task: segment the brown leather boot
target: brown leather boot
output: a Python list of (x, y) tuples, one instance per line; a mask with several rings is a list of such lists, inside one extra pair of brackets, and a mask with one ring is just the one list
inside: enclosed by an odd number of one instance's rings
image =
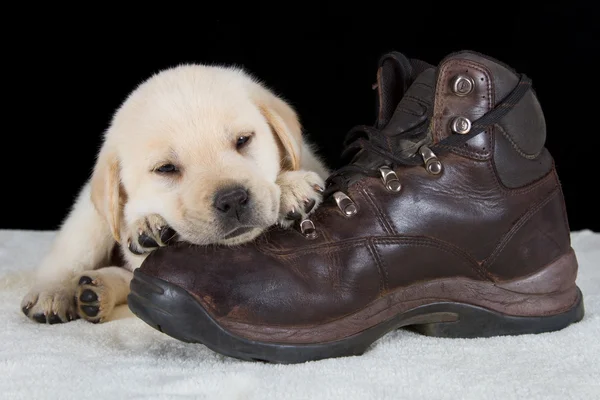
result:
[[(584, 318), (582, 295), (575, 283), (578, 262), (570, 244), (570, 234), (561, 188), (552, 159), (545, 146), (546, 129), (543, 112), (527, 77), (486, 56), (465, 51), (447, 56), (437, 68), (409, 61), (397, 52), (384, 57), (378, 73), (380, 111), (376, 127), (359, 127), (350, 133), (346, 151), (351, 161), (328, 179), (325, 202), (313, 216), (292, 230), (273, 229), (249, 244), (233, 248), (180, 245), (155, 251), (135, 273), (128, 302), (131, 310), (148, 324), (181, 341), (202, 343), (215, 351), (241, 359), (288, 363), (361, 354), (376, 340), (393, 329), (410, 326), (426, 335), (445, 337), (476, 337), (538, 333), (558, 330)], [(413, 81), (405, 93), (403, 86)]]

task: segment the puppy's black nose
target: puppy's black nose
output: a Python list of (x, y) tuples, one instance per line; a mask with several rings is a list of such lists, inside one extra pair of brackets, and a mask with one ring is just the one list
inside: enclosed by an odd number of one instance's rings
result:
[(240, 215), (248, 203), (248, 192), (244, 188), (238, 187), (231, 188), (225, 188), (220, 190), (215, 194), (214, 203), (214, 207), (222, 213), (229, 217), (239, 218)]

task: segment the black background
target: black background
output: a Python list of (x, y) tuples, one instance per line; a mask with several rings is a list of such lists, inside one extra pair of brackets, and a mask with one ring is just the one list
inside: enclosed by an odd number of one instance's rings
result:
[(374, 83), (378, 58), (390, 49), (436, 64), (449, 53), (463, 49), (474, 50), (501, 60), (533, 79), (534, 86), (545, 112), (548, 129), (547, 146), (554, 157), (563, 186), (571, 229), (600, 231), (596, 190), (600, 182), (597, 143), (600, 134), (598, 100), (598, 23), (600, 15), (593, 6), (572, 1), (553, 5), (488, 2), (453, 2), (442, 7), (427, 1), (409, 7), (399, 2), (326, 3), (314, 8), (284, 1), (275, 6), (248, 4), (197, 4), (194, 8), (162, 10), (165, 4), (154, 6), (155, 16), (144, 15), (147, 10), (137, 10), (125, 17), (122, 10), (22, 10), (13, 14), (15, 25), (4, 36), (5, 101), (11, 104), (3, 118), (3, 163), (1, 229), (56, 230), (92, 169), (101, 136), (112, 115), (131, 90), (159, 69), (189, 62), (241, 65), (291, 102), (299, 112), (306, 132), (332, 167), (338, 166), (341, 140), (352, 125), (374, 123)]

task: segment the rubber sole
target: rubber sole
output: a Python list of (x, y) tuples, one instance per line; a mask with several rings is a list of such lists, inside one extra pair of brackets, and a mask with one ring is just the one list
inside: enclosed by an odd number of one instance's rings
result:
[(130, 286), (131, 291), (128, 297), (129, 308), (138, 317), (154, 328), (180, 341), (191, 343), (201, 343), (217, 353), (242, 360), (289, 364), (339, 357), (361, 355), (377, 340), (389, 332), (399, 328), (406, 327), (428, 336), (451, 338), (470, 338), (543, 333), (560, 330), (582, 319), (584, 315), (583, 296), (578, 288), (578, 301), (567, 311), (557, 315), (538, 317), (518, 317), (505, 315), (485, 308), (461, 303), (447, 302), (438, 302), (414, 308), (356, 334), (336, 341), (312, 344), (283, 344), (253, 341), (234, 335), (221, 327), (196, 300), (193, 296), (183, 289), (160, 279), (149, 276), (136, 269)]

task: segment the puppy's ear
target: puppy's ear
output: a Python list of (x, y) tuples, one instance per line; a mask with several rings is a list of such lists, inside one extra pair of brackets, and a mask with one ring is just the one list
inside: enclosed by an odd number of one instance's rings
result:
[(300, 169), (302, 145), (303, 140), (302, 135), (302, 127), (296, 112), (288, 103), (265, 88), (261, 86), (255, 94), (255, 100), (259, 109), (268, 122), (271, 128), (278, 140), (283, 155), (282, 162), (282, 169), (289, 170), (296, 170)]
[(116, 152), (103, 145), (98, 156), (91, 179), (91, 199), (96, 209), (109, 225), (113, 236), (116, 241), (120, 243), (120, 226), (122, 218), (123, 207), (125, 202), (125, 194), (120, 181), (120, 167)]

